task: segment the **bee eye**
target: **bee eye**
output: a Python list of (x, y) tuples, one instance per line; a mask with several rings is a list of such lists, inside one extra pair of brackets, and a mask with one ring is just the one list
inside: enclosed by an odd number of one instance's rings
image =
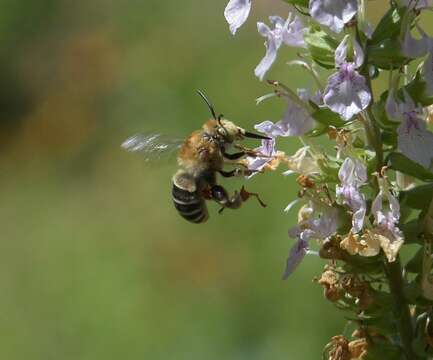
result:
[(225, 129), (221, 127), (219, 128), (218, 128), (217, 132), (222, 136), (227, 136), (227, 133)]

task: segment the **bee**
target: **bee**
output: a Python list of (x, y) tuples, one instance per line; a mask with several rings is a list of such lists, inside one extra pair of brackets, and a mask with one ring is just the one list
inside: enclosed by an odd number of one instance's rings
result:
[[(212, 200), (221, 205), (220, 214), (225, 208), (237, 209), (251, 197), (255, 197), (262, 206), (266, 206), (261, 200), (258, 194), (246, 191), (244, 187), (230, 196), (224, 187), (217, 183), (217, 173), (226, 178), (252, 175), (252, 171), (248, 169), (242, 159), (246, 156), (261, 156), (253, 151), (236, 144), (245, 138), (269, 140), (268, 137), (249, 132), (226, 119), (221, 114), (217, 117), (212, 104), (202, 92), (198, 90), (198, 93), (207, 105), (213, 117), (203, 124), (202, 128), (191, 133), (179, 146), (177, 157), (179, 169), (172, 178), (172, 197), (175, 208), (182, 217), (191, 223), (205, 223), (209, 217), (206, 201)], [(171, 148), (168, 144), (157, 142), (158, 134), (149, 137), (135, 136), (125, 141), (122, 146), (129, 151), (136, 151), (153, 152), (158, 154)], [(235, 168), (229, 171), (223, 170), (226, 164), (235, 165)], [(234, 153), (227, 152), (232, 146), (242, 150)]]

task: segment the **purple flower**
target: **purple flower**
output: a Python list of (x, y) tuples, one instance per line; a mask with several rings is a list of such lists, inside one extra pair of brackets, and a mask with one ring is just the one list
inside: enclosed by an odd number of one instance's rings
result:
[(286, 262), (286, 266), (283, 274), (281, 279), (285, 280), (289, 277), (301, 262), (307, 253), (308, 253), (309, 249), (308, 241), (303, 240), (299, 238), (295, 245), (290, 249), (288, 257)]
[(298, 104), (295, 104), (292, 100), (288, 99), (288, 105), (282, 119), (276, 123), (268, 120), (256, 125), (255, 129), (265, 134), (270, 137), (275, 138), (279, 136), (285, 137), (290, 136), (301, 136), (313, 129), (314, 122), (309, 112), (305, 108)]
[(358, 5), (357, 0), (310, 0), (309, 5), (310, 14), (319, 23), (328, 27), (335, 32), (339, 33), (343, 29), (345, 24), (351, 20), (358, 10)]
[(371, 94), (364, 77), (355, 70), (363, 64), (364, 56), (362, 49), (355, 40), (353, 45), (354, 51), (354, 62), (346, 62), (348, 43), (348, 36), (346, 36), (337, 48), (335, 54), (335, 61), (338, 72), (331, 75), (328, 79), (328, 83), (323, 96), (324, 102), (331, 110), (339, 114), (344, 120), (348, 120), (353, 116), (357, 114), (368, 106), (371, 100)]
[(386, 179), (379, 179), (380, 189), (379, 193), (373, 202), (371, 210), (375, 220), (376, 229), (374, 231), (379, 237), (381, 246), (390, 262), (394, 261), (399, 249), (404, 241), (402, 232), (397, 226), (400, 216), (400, 206), (398, 201), (389, 191), (386, 183)]
[[(399, 220), (400, 216), (400, 206), (398, 201), (390, 192), (386, 186), (384, 186), (384, 182), (380, 181), (381, 188), (378, 194), (372, 204), (371, 210), (373, 215), (375, 219), (375, 224), (382, 228), (386, 229), (392, 233), (400, 236), (401, 234), (400, 230), (396, 226)], [(384, 207), (384, 203), (386, 203), (386, 207)]]
[(243, 25), (243, 24), (247, 19), (249, 15), (251, 8), (251, 0), (230, 0), (225, 9), (224, 15), (230, 27), (230, 30), (232, 33), (234, 35), (239, 27)]
[[(262, 140), (261, 146), (253, 150), (257, 153), (264, 156), (250, 157), (246, 157), (247, 166), (249, 170), (256, 172), (260, 172), (267, 164), (274, 160), (274, 156), (277, 154), (275, 147), (275, 139), (269, 140)], [(253, 173), (250, 177), (254, 175)]]
[(291, 12), (285, 22), (280, 16), (273, 16), (269, 17), (270, 21), (275, 27), (271, 30), (266, 24), (259, 22), (257, 24), (259, 34), (266, 38), (265, 45), (266, 49), (266, 53), (264, 57), (255, 69), (255, 75), (262, 81), (266, 73), (270, 68), (274, 62), (277, 56), (277, 52), (283, 43), (290, 46), (301, 47), (306, 47), (303, 37), (305, 32), (305, 29), (301, 20), (296, 15), (292, 20), (292, 15)]
[(330, 207), (321, 205), (316, 207), (311, 200), (308, 205), (303, 206), (300, 210), (298, 215), (299, 219), (298, 225), (290, 229), (288, 233), (290, 238), (296, 238), (297, 240), (294, 246), (290, 249), (285, 270), (283, 274), (283, 279), (287, 279), (300, 263), (305, 256), (307, 254), (311, 252), (309, 248), (309, 241), (313, 239), (320, 240), (324, 240), (333, 235), (337, 229), (337, 214), (336, 210)]
[(308, 89), (302, 88), (297, 88), (297, 93), (299, 97), (302, 101), (306, 103), (310, 101), (320, 107), (324, 106), (323, 99), (323, 95), (321, 91), (322, 90), (318, 90), (313, 94), (315, 95), (311, 95)]
[(413, 59), (424, 56), (429, 50), (430, 45), (431, 41), (426, 33), (422, 29), (418, 24), (416, 27), (418, 31), (421, 35), (421, 39), (416, 39), (411, 36), (410, 28), (407, 30), (402, 44), (401, 45), (403, 54), (408, 57)]
[(418, 113), (414, 111), (404, 114), (404, 118), (397, 130), (398, 136), (397, 141), (399, 150), (407, 157), (428, 169), (430, 167), (433, 156), (433, 133), (426, 129), (426, 124), (424, 120), (420, 119)]
[(427, 129), (425, 121), (421, 118), (423, 109), (417, 108), (407, 92), (404, 92), (405, 102), (397, 102), (394, 97), (394, 91), (390, 89), (386, 104), (386, 109), (387, 113), (390, 118), (401, 122), (397, 130), (398, 137), (397, 138), (398, 149), (408, 158), (426, 168), (430, 168), (433, 157), (433, 133)]
[(425, 95), (428, 96), (433, 96), (433, 45), (432, 47), (429, 51), (429, 53), (428, 57), (424, 60), (423, 69), (424, 78), (426, 83)]
[(338, 175), (341, 182), (341, 186), (336, 185), (336, 193), (337, 197), (341, 203), (346, 205), (353, 211), (352, 224), (352, 232), (357, 233), (362, 230), (366, 211), (366, 203), (364, 195), (360, 192), (359, 188), (367, 182), (367, 174), (365, 165), (360, 160), (347, 157), (341, 167)]
[(411, 34), (410, 29), (407, 30), (404, 40), (402, 44), (402, 51), (405, 56), (415, 59), (416, 58), (422, 57), (428, 54), (427, 58), (424, 61), (423, 68), (423, 72), (424, 78), (426, 82), (426, 96), (433, 96), (433, 39), (426, 34), (421, 27), (417, 25), (417, 30), (421, 35), (421, 39), (414, 39)]
[(296, 173), (308, 176), (308, 175), (320, 173), (320, 169), (315, 159), (308, 154), (309, 148), (308, 146), (304, 146), (297, 150), (295, 154), (291, 156), (286, 156), (286, 162), (289, 169), (282, 174), (287, 176), (291, 174)]

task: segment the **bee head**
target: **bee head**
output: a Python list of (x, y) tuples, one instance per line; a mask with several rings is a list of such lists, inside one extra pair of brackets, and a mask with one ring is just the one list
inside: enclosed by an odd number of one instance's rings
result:
[(228, 120), (222, 119), (218, 119), (220, 120), (217, 120), (216, 130), (216, 134), (223, 142), (228, 143), (232, 143), (238, 140), (242, 140), (244, 136), (245, 132), (245, 130), (237, 126), (232, 122)]
[(198, 89), (197, 92), (207, 105), (213, 117), (213, 119), (207, 121), (203, 126), (205, 133), (209, 135), (213, 139), (221, 143), (232, 143), (238, 140), (241, 140), (245, 137), (253, 138), (258, 139), (270, 139), (270, 138), (260, 135), (248, 132), (241, 128), (237, 126), (232, 122), (222, 118), (223, 114), (217, 117), (213, 106), (204, 94)]
[(216, 140), (222, 143), (230, 144), (236, 141), (243, 140), (246, 136), (247, 138), (264, 139), (269, 139), (268, 137), (253, 133), (249, 132), (230, 121), (225, 119), (218, 118), (217, 120), (213, 119), (207, 121), (203, 126), (204, 131), (211, 137)]

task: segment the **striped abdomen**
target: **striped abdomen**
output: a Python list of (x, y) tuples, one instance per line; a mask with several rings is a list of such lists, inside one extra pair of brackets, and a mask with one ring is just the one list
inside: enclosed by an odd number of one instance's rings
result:
[(181, 216), (187, 220), (194, 223), (201, 223), (205, 222), (208, 218), (208, 214), (206, 205), (204, 200), (199, 195), (197, 191), (191, 192), (187, 190), (181, 188), (173, 182), (172, 192), (172, 196), (175, 207)]

